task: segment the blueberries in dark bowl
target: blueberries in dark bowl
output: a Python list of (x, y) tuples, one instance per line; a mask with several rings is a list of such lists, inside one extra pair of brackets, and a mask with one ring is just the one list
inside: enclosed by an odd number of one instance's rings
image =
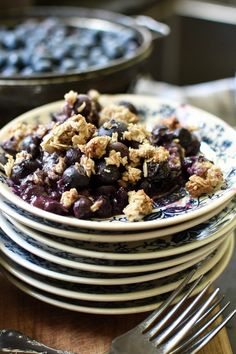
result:
[(77, 71), (83, 71), (95, 67), (102, 67), (117, 59), (128, 57), (134, 53), (140, 45), (135, 31), (128, 29), (122, 31), (112, 30), (95, 29), (83, 27), (77, 27), (70, 24), (67, 24), (58, 18), (46, 18), (43, 20), (27, 20), (21, 23), (15, 25), (15, 27), (1, 26), (0, 33), (0, 49), (1, 47), (0, 74), (5, 76), (14, 75), (19, 75), (26, 76), (36, 74), (56, 73), (61, 74)]

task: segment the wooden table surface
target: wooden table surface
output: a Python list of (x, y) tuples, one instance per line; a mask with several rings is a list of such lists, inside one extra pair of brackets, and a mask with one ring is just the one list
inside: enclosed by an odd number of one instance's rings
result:
[[(0, 274), (0, 329), (6, 328), (20, 331), (48, 345), (62, 350), (73, 351), (79, 354), (103, 354), (109, 349), (112, 339), (121, 334), (129, 330), (147, 316), (147, 314), (128, 315), (116, 316), (102, 316), (78, 313), (69, 311), (52, 306), (35, 299), (17, 289), (7, 280)], [(201, 354), (232, 354), (232, 352), (226, 331), (224, 328), (208, 345), (199, 352)]]

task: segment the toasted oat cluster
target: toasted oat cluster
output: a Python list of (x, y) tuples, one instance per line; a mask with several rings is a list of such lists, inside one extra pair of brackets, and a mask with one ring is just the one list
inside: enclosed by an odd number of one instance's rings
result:
[(139, 221), (146, 215), (151, 213), (153, 208), (153, 201), (183, 186), (195, 197), (211, 193), (223, 184), (223, 176), (221, 170), (203, 156), (199, 154), (200, 142), (190, 129), (183, 127), (175, 116), (170, 116), (162, 121), (150, 132), (146, 130), (145, 126), (140, 124), (137, 109), (130, 102), (120, 102), (119, 104), (102, 107), (99, 102), (99, 93), (93, 90), (86, 95), (71, 91), (65, 95), (65, 102), (60, 111), (52, 114), (52, 120), (46, 125), (33, 126), (23, 123), (14, 127), (9, 133), (9, 138), (1, 144), (5, 152), (5, 172), (8, 178), (8, 183), (21, 198), (33, 205), (47, 211), (64, 215), (69, 215), (83, 219), (87, 219), (95, 217), (104, 218), (124, 213), (129, 221)]

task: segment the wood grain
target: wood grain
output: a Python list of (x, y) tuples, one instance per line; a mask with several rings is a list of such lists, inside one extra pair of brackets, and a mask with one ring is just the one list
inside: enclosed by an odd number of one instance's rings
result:
[[(33, 298), (17, 289), (12, 285), (0, 274), (0, 329), (7, 328), (16, 329), (48, 345), (59, 349), (73, 351), (79, 354), (103, 354), (109, 349), (112, 339), (121, 334), (129, 330), (147, 316), (147, 314), (128, 315), (116, 316), (101, 316), (78, 313), (65, 310), (46, 304)], [(205, 347), (198, 353), (202, 354), (233, 354), (225, 328)]]

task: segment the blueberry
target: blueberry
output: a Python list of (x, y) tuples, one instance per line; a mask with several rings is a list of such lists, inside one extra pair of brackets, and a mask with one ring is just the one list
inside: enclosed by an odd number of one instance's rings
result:
[(174, 137), (173, 132), (169, 131), (167, 127), (162, 125), (158, 125), (152, 130), (151, 135), (151, 142), (155, 145), (162, 145), (163, 143), (167, 143), (172, 141)]
[(124, 144), (120, 142), (113, 142), (108, 145), (107, 150), (109, 152), (113, 150), (117, 152), (120, 152), (122, 158), (123, 157), (128, 157), (129, 155), (129, 151), (128, 147)]
[(14, 52), (13, 52), (9, 54), (8, 59), (8, 63), (10, 66), (14, 66), (20, 69), (24, 66), (24, 64), (20, 53)]
[(106, 218), (111, 216), (112, 214), (112, 206), (110, 201), (108, 197), (103, 195), (102, 195), (95, 201), (99, 203), (99, 208), (96, 212), (96, 216), (100, 218)]
[(117, 166), (113, 165), (106, 165), (106, 163), (104, 162), (99, 162), (97, 168), (97, 170), (96, 177), (100, 184), (111, 184), (117, 181), (120, 177), (120, 172)]
[(118, 135), (118, 139), (121, 140), (123, 139), (123, 131), (124, 133), (127, 129), (127, 124), (123, 122), (112, 119), (108, 122), (105, 123), (105, 126), (103, 125), (98, 129), (97, 134), (99, 136), (109, 136), (111, 137), (113, 133), (117, 133)]
[(90, 218), (92, 215), (91, 207), (93, 204), (93, 203), (88, 197), (82, 196), (74, 203), (73, 210), (74, 215), (76, 218), (83, 219)]
[(21, 39), (12, 31), (7, 31), (2, 39), (2, 42), (5, 48), (10, 49), (10, 50), (17, 49), (23, 46), (23, 43)]
[(79, 150), (81, 149), (75, 148), (71, 148), (66, 151), (65, 159), (65, 163), (69, 166), (75, 164), (77, 162), (79, 162), (82, 155), (81, 151)]
[(189, 145), (185, 148), (185, 152), (186, 156), (196, 155), (200, 150), (200, 146), (201, 144), (197, 137), (194, 135), (192, 135), (192, 140), (190, 145)]
[(170, 170), (169, 166), (167, 162), (163, 162), (159, 164), (158, 163), (150, 162), (148, 163), (147, 164), (147, 170), (148, 174), (147, 176), (147, 180), (154, 182), (158, 182), (167, 178), (168, 178), (169, 174), (170, 174)]
[(39, 167), (39, 163), (35, 160), (27, 159), (25, 160), (24, 160), (19, 164), (14, 165), (12, 169), (11, 178), (15, 183), (19, 183), (20, 180), (24, 178), (28, 175), (33, 172)]
[(22, 191), (21, 195), (22, 199), (27, 201), (29, 202), (34, 199), (36, 198), (34, 197), (46, 196), (46, 194), (44, 186), (39, 185), (29, 184), (27, 182), (27, 185), (21, 184)]
[(33, 65), (34, 71), (37, 73), (44, 73), (53, 71), (53, 66), (51, 62), (51, 61), (44, 59), (40, 59), (42, 60), (37, 60)]
[(11, 76), (17, 74), (18, 74), (18, 69), (14, 66), (6, 66), (2, 71), (2, 75), (7, 76)]
[(22, 141), (20, 146), (21, 148), (21, 150), (25, 150), (26, 151), (32, 155), (32, 157), (36, 157), (39, 155), (40, 149), (40, 144), (41, 140), (39, 137), (32, 135), (27, 135)]
[(85, 187), (88, 186), (90, 180), (82, 166), (75, 167), (75, 165), (73, 165), (69, 167), (64, 171), (62, 179), (64, 184), (67, 189), (76, 188), (80, 189)]
[[(75, 103), (74, 104), (73, 109), (75, 113), (78, 113), (78, 109), (79, 109), (79, 113), (85, 117), (86, 119), (91, 113), (92, 109), (92, 105), (91, 98), (87, 95), (83, 94), (79, 94)], [(84, 108), (81, 110), (80, 110), (82, 105), (84, 105)]]
[(18, 143), (15, 137), (13, 135), (11, 138), (3, 142), (2, 145), (1, 145), (4, 150), (11, 155), (15, 155), (17, 151), (17, 147)]
[(75, 70), (77, 67), (77, 65), (75, 60), (70, 58), (65, 58), (61, 63), (60, 67), (60, 71), (62, 72), (66, 72), (71, 70)]
[(114, 215), (121, 214), (123, 211), (128, 202), (128, 194), (126, 190), (122, 187), (120, 187), (116, 192), (114, 197), (112, 200), (113, 213)]
[(81, 47), (76, 47), (73, 52), (73, 58), (78, 59), (87, 58), (88, 56), (88, 49), (84, 47), (80, 46)]
[(173, 133), (173, 137), (178, 139), (181, 146), (184, 146), (182, 147), (186, 148), (191, 144), (192, 140), (192, 136), (190, 132), (185, 128), (176, 128)]
[(96, 187), (95, 194), (98, 195), (104, 195), (110, 197), (114, 196), (116, 192), (116, 188), (114, 186), (110, 185), (104, 185), (106, 186), (101, 186), (97, 188)]
[(65, 215), (67, 214), (67, 210), (63, 207), (63, 205), (58, 202), (47, 196), (34, 196), (36, 197), (32, 198), (31, 204), (34, 206), (44, 210), (50, 212), (61, 215)]
[(22, 69), (20, 73), (23, 75), (28, 76), (33, 74), (34, 72), (32, 68), (28, 66), (26, 67), (25, 67)]

